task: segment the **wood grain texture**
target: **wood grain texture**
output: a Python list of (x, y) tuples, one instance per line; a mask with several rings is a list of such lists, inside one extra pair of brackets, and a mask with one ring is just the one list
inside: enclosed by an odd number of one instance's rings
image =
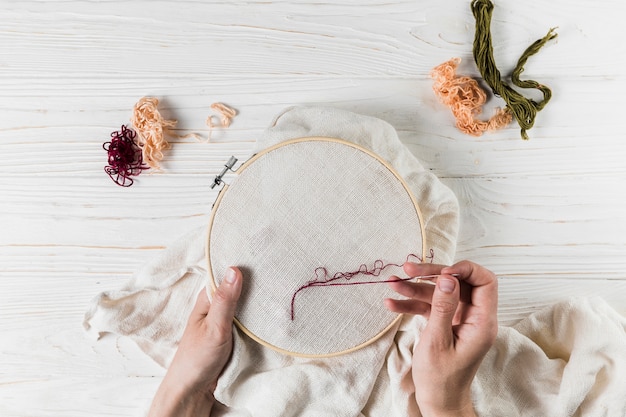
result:
[[(323, 104), (377, 117), (390, 122), (408, 148), (460, 198), (462, 222), (456, 257), (476, 260), (500, 276), (500, 323), (509, 326), (536, 310), (568, 297), (600, 296), (626, 315), (626, 144), (623, 129), (623, 98), (626, 94), (624, 4), (616, 0), (497, 2), (492, 25), (496, 60), (506, 75), (526, 46), (556, 26), (560, 36), (530, 60), (523, 75), (551, 86), (554, 100), (539, 114), (529, 142), (520, 140), (517, 126), (478, 138), (466, 137), (455, 128), (451, 115), (432, 95), (429, 73), (434, 66), (452, 57), (462, 57), (460, 73), (477, 76), (471, 53), (474, 20), (467, 1), (295, 1), (92, 1), (84, 0), (0, 1), (0, 328), (0, 416), (142, 416), (164, 372), (129, 340), (109, 335), (98, 341), (89, 339), (81, 325), (90, 300), (100, 292), (119, 288), (143, 262), (151, 259), (186, 231), (205, 224), (217, 191), (209, 189), (212, 178), (231, 154), (246, 160), (258, 136), (286, 106)], [(103, 171), (105, 156), (102, 146), (112, 130), (129, 121), (132, 104), (145, 95), (160, 97), (163, 116), (178, 120), (177, 133), (209, 134), (204, 122), (214, 101), (227, 103), (240, 111), (231, 128), (214, 130), (210, 143), (177, 138), (159, 173), (141, 176), (130, 190), (115, 186)], [(503, 101), (491, 96), (486, 116)]]

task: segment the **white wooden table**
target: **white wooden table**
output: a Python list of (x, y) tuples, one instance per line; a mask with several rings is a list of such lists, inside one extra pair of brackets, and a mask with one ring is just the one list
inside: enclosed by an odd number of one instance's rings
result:
[[(626, 315), (626, 115), (625, 2), (614, 0), (499, 1), (492, 26), (498, 64), (506, 74), (527, 45), (557, 25), (559, 37), (528, 62), (524, 75), (553, 87), (554, 99), (538, 117), (529, 141), (521, 141), (517, 126), (476, 139), (455, 129), (451, 114), (433, 97), (429, 69), (454, 56), (464, 58), (459, 72), (478, 77), (471, 55), (474, 24), (468, 1), (445, 0), (432, 2), (414, 0), (317, 2), (308, 0), (267, 2), (263, 1), (13, 1), (1, 0), (0, 15), (0, 416), (141, 416), (164, 372), (127, 339), (109, 336), (96, 343), (85, 336), (80, 323), (89, 300), (99, 292), (120, 287), (136, 268), (186, 231), (206, 223), (216, 192), (208, 186), (230, 154), (246, 159), (257, 136), (283, 107), (300, 104), (325, 104), (381, 118), (391, 123), (418, 158), (456, 192), (461, 204), (462, 222), (457, 258), (469, 258), (494, 270), (501, 279), (500, 321), (509, 325), (539, 308), (566, 297), (600, 295)], [(187, 139), (173, 141), (161, 174), (142, 174), (130, 189), (117, 187), (102, 170), (107, 158), (101, 144), (130, 117), (132, 106), (142, 96), (158, 96), (163, 115), (179, 120), (179, 133), (208, 132), (204, 124), (212, 102), (225, 102), (241, 112), (229, 130), (216, 130), (209, 144)]]

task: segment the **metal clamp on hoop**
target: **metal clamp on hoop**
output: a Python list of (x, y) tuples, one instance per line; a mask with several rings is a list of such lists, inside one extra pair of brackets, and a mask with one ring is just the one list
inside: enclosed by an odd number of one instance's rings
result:
[(234, 172), (232, 168), (234, 167), (238, 160), (235, 156), (231, 156), (227, 162), (225, 163), (224, 167), (220, 173), (218, 175), (214, 177), (213, 183), (210, 188), (213, 189), (218, 185), (224, 184), (223, 183), (222, 178), (228, 171), (232, 171)]

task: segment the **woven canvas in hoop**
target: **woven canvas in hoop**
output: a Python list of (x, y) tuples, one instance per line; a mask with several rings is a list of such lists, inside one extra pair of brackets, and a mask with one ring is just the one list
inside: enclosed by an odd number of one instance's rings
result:
[[(336, 273), (358, 271), (362, 264), (371, 270), (378, 259), (385, 264), (402, 264), (411, 253), (424, 259), (425, 246), (423, 222), (416, 202), (403, 179), (384, 161), (370, 151), (352, 143), (330, 138), (303, 138), (283, 142), (257, 154), (239, 168), (235, 179), (220, 192), (210, 219), (207, 254), (211, 287), (216, 289), (229, 266), (238, 266), (244, 273), (243, 291), (236, 313), (236, 324), (247, 334), (258, 342), (284, 353), (299, 356), (324, 357), (347, 353), (373, 342), (391, 328), (399, 316), (384, 309), (383, 298), (396, 296), (385, 284), (312, 287), (299, 292), (295, 300), (293, 321), (291, 315), (292, 295), (303, 285), (316, 278), (316, 270), (323, 266), (331, 277)], [(377, 277), (359, 274), (344, 282), (353, 282), (388, 279), (393, 275), (403, 275), (400, 267), (388, 267)]]

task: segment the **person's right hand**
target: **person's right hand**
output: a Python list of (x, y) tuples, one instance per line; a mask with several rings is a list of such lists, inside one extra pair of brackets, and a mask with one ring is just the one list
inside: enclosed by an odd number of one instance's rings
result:
[(467, 260), (448, 267), (439, 265), (406, 263), (403, 270), (411, 277), (438, 275), (436, 285), (403, 281), (393, 282), (389, 284), (396, 292), (410, 298), (406, 300), (384, 300), (387, 308), (397, 313), (419, 314), (428, 318), (428, 322), (413, 353), (413, 366), (412, 370), (416, 400), (423, 417), (436, 416), (475, 416), (470, 391), (472, 381), (484, 356), (493, 344), (497, 334), (497, 309), (498, 297), (496, 276), (486, 269)]

